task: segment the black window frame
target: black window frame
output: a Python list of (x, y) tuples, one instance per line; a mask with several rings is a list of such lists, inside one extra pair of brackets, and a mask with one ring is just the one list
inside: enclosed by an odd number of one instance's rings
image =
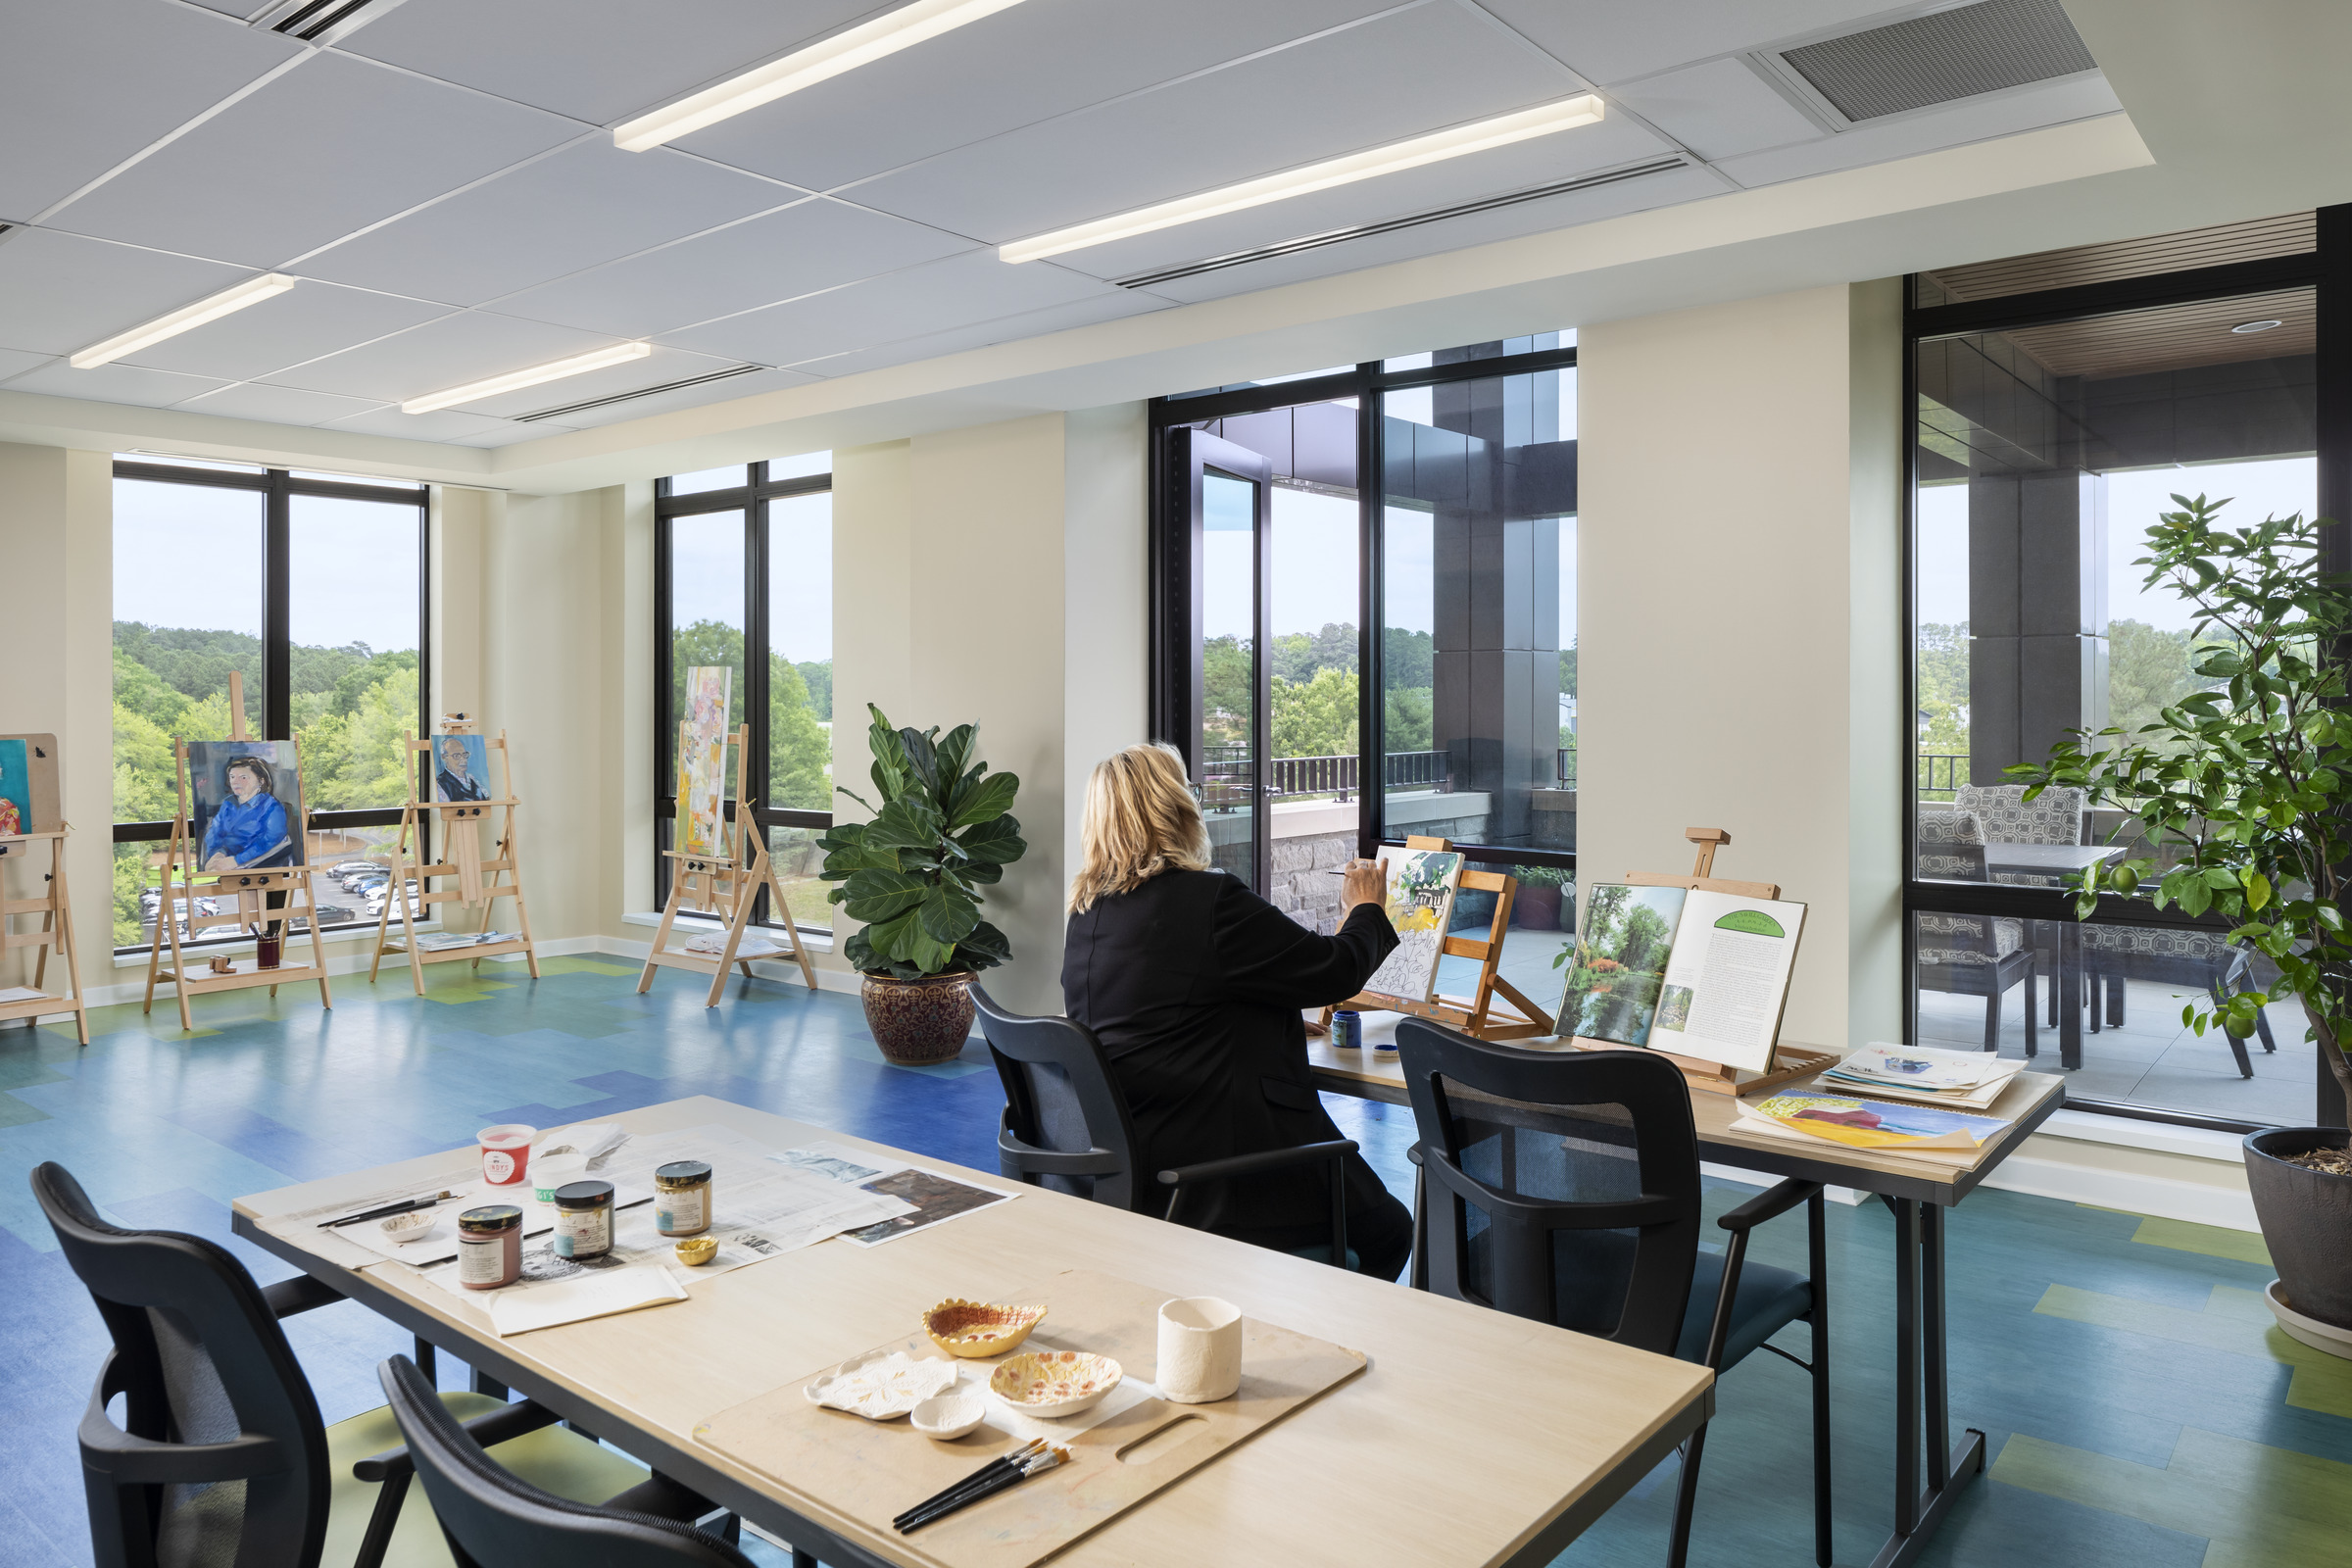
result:
[[(670, 882), (669, 840), (677, 811), (673, 746), (677, 716), (672, 710), (672, 521), (678, 517), (741, 511), (744, 530), (744, 682), (741, 712), (753, 728), (747, 770), (750, 800), (763, 804), (769, 784), (768, 581), (772, 562), (768, 506), (771, 501), (832, 492), (833, 473), (771, 478), (764, 461), (746, 465), (747, 484), (673, 496), (670, 476), (656, 480), (654, 600), (655, 604), (654, 758), (655, 782), (654, 883), (656, 907), (666, 906)], [(776, 827), (830, 828), (834, 812), (755, 805), (754, 822), (763, 831)], [(781, 929), (764, 888), (759, 893), (753, 923)], [(830, 939), (830, 925), (801, 925), (801, 932)], [(738, 802), (730, 798), (723, 803), (727, 822), (737, 820)]]
[[(1921, 912), (2076, 921), (2075, 896), (2063, 890), (1929, 881), (1917, 877), (1917, 586), (1914, 557), (1918, 496), (1918, 349), (1921, 342), (2300, 287), (2314, 288), (2317, 311), (2317, 424), (2318, 510), (2322, 518), (2352, 518), (2352, 205), (2318, 209), (2315, 249), (2291, 255), (1936, 306), (1918, 306), (1919, 276), (1906, 276), (1902, 346), (1903, 496), (1898, 553), (1904, 636), (1898, 715), (1903, 870), (1901, 953), (1905, 1042), (1917, 1042), (1918, 977), (1914, 916)], [(2083, 923), (2228, 931), (2230, 923), (2213, 916), (2187, 916), (2176, 906), (2157, 909), (2147, 898), (2103, 894)], [(2244, 1134), (2264, 1124), (2069, 1095), (2067, 1107), (2129, 1119)], [(2345, 1104), (2324, 1059), (2316, 1060), (2316, 1124), (2346, 1126)], [(2327, 571), (2352, 570), (2352, 532), (2341, 521), (2324, 530), (2320, 566)]]
[[(1386, 538), (1384, 393), (1576, 368), (1578, 349), (1567, 347), (1492, 355), (1394, 370), (1379, 359), (1322, 375), (1152, 398), (1149, 404), (1149, 723), (1152, 737), (1185, 748), (1195, 652), (1191, 649), (1190, 507), (1184, 476), (1169, 461), (1168, 430), (1207, 420), (1353, 397), (1356, 401), (1359, 582), (1358, 631), (1359, 725), (1358, 778), (1379, 779), (1386, 749), (1382, 620)], [(1454, 845), (1470, 862), (1495, 866), (1544, 865), (1575, 871), (1576, 852), (1465, 842)], [(1404, 838), (1387, 835), (1385, 788), (1358, 788), (1358, 854), (1371, 857), (1381, 845), (1401, 846)]]
[[(291, 740), (291, 619), (292, 500), (298, 496), (415, 506), (417, 514), (418, 704), (416, 735), (429, 734), (432, 702), (430, 486), (360, 479), (330, 480), (297, 475), (287, 468), (268, 467), (255, 471), (180, 466), (165, 458), (118, 458), (113, 462), (112, 478), (251, 492), (264, 496), (263, 607), (263, 670), (259, 739)], [(313, 829), (393, 825), (402, 821), (402, 807), (305, 812), (306, 826)], [(117, 844), (166, 841), (172, 821), (114, 822), (111, 841)], [(246, 940), (241, 933), (211, 939), (216, 942)], [(144, 951), (142, 944), (114, 950), (119, 953)], [(418, 845), (420, 855), (429, 855), (429, 840)], [(337, 927), (320, 932), (331, 938)]]

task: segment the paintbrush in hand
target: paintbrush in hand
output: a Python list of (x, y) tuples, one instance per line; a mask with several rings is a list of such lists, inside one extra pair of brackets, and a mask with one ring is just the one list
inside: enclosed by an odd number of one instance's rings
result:
[(1068, 1449), (1049, 1447), (1028, 1459), (1017, 1469), (995, 1477), (935, 1506), (920, 1510), (907, 1522), (897, 1526), (901, 1534), (908, 1534), (948, 1515), (1014, 1487), (1031, 1476), (1042, 1473), (1068, 1461)]

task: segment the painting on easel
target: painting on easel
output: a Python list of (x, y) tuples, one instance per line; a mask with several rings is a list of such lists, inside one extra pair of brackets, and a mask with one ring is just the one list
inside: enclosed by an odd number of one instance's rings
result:
[(53, 735), (0, 735), (0, 837), (54, 831), (62, 825), (59, 814), (56, 747)]
[(1558, 1011), (1558, 1028), (1561, 1035), (1632, 1046), (1646, 1046), (1657, 1017), (1663, 982), (1689, 891), (1683, 888), (1601, 883), (1587, 889), (1583, 914)]
[(680, 854), (719, 858), (726, 853), (723, 807), (732, 668), (728, 666), (693, 666), (688, 669), (679, 755), (678, 814), (674, 844)]
[(1386, 910), (1399, 942), (1363, 987), (1363, 993), (1425, 1002), (1433, 995), (1464, 857), (1457, 852), (1384, 848), (1379, 858), (1387, 880)]
[(189, 742), (186, 747), (191, 795), (192, 866), (199, 874), (305, 864), (304, 844), (294, 825), (303, 818), (295, 741)]
[(478, 733), (445, 733), (434, 737), (434, 798), (441, 802), (478, 802), (491, 800), (486, 738)]

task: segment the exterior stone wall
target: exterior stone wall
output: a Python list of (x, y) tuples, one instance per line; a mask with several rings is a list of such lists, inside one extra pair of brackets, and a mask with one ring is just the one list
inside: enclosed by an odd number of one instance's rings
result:
[(1330, 873), (1348, 862), (1354, 855), (1356, 840), (1352, 830), (1275, 838), (1272, 845), (1272, 885), (1267, 894), (1270, 903), (1303, 926), (1325, 934), (1336, 930), (1341, 878)]

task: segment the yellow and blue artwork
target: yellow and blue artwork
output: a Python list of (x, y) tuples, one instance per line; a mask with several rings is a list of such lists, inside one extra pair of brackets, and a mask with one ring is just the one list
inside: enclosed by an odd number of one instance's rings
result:
[(689, 856), (721, 857), (726, 853), (723, 810), (726, 752), (732, 670), (730, 666), (692, 666), (687, 669), (678, 762), (678, 810), (673, 847)]
[(1427, 1002), (1434, 992), (1449, 917), (1464, 859), (1458, 852), (1384, 848), (1380, 858), (1386, 880), (1385, 909), (1399, 942), (1363, 987), (1364, 993)]

